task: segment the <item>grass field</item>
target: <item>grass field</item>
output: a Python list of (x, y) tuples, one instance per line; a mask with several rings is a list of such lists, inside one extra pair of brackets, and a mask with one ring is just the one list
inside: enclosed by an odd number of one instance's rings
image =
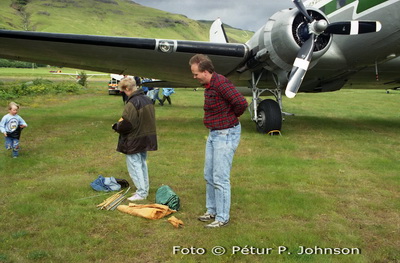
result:
[[(202, 175), (205, 143), (207, 132), (202, 123), (203, 92), (179, 88), (172, 97), (173, 105), (156, 106), (159, 151), (149, 153), (148, 162), (151, 185), (149, 199), (144, 203), (154, 203), (156, 189), (163, 184), (169, 184), (181, 198), (182, 209), (173, 215), (184, 221), (184, 228), (176, 229), (164, 219), (152, 221), (113, 211), (96, 210), (96, 206), (111, 194), (103, 194), (90, 189), (90, 183), (100, 175), (130, 180), (126, 170), (125, 157), (115, 151), (118, 136), (111, 129), (111, 124), (120, 118), (123, 107), (121, 97), (107, 95), (106, 84), (91, 83), (89, 94), (54, 97), (19, 98), (18, 102), (22, 105), (20, 114), (30, 125), (22, 133), (20, 158), (14, 159), (1, 145), (0, 158), (0, 262), (400, 262), (400, 181), (399, 92), (386, 93), (382, 90), (346, 90), (324, 94), (300, 94), (293, 100), (284, 100), (284, 110), (297, 114), (285, 118), (281, 136), (269, 136), (257, 133), (247, 111), (241, 119), (243, 129), (241, 143), (235, 156), (232, 172), (232, 201), (230, 226), (219, 229), (206, 229), (196, 218), (205, 211), (205, 183)], [(226, 254), (217, 256), (218, 246), (226, 249)], [(7, 102), (0, 101), (4, 115)], [(307, 248), (302, 255), (302, 246)]]

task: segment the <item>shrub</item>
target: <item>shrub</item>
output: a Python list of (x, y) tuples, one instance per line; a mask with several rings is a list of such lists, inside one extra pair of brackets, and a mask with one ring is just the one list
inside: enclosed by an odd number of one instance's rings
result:
[(117, 2), (113, 0), (95, 0), (95, 1), (107, 4), (111, 4), (118, 5), (118, 2)]
[(0, 83), (0, 99), (4, 100), (8, 100), (18, 98), (22, 96), (36, 96), (50, 94), (62, 94), (71, 93), (69, 94), (79, 93), (85, 88), (77, 83), (65, 82), (53, 82), (49, 80), (41, 79), (35, 79), (35, 80), (23, 83), (14, 82), (6, 84), (4, 83)]
[(82, 86), (86, 87), (87, 83), (87, 76), (85, 72), (81, 72), (80, 71), (79, 76), (78, 84)]
[(29, 62), (17, 61), (16, 60), (0, 59), (0, 67), (5, 67), (10, 68), (8, 67), (21, 68), (33, 68), (31, 67), (37, 68), (38, 66), (37, 64)]
[(80, 85), (76, 83), (66, 82), (62, 82), (64, 83), (59, 83), (53, 86), (53, 92), (57, 94), (64, 93), (79, 93), (83, 90), (83, 86)]
[(5, 91), (5, 90), (0, 89), (0, 100), (10, 100), (17, 97), (16, 95)]

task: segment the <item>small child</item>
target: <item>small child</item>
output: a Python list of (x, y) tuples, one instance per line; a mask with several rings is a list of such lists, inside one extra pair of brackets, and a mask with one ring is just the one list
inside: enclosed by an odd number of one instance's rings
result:
[(5, 115), (2, 119), (0, 123), (0, 132), (4, 134), (5, 138), (5, 148), (8, 150), (12, 149), (12, 155), (14, 158), (18, 157), (19, 147), (19, 141), (22, 129), (28, 126), (26, 122), (18, 115), (19, 105), (14, 102), (10, 102), (8, 108), (9, 113)]

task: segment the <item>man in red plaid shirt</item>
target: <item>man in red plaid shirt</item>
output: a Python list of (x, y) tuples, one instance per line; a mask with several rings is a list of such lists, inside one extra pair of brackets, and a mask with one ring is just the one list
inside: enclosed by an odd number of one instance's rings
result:
[(215, 72), (212, 62), (206, 55), (198, 54), (190, 59), (189, 63), (194, 78), (198, 80), (205, 88), (204, 97), (204, 125), (210, 130), (206, 145), (204, 175), (206, 182), (206, 213), (197, 219), (204, 222), (215, 220), (211, 223), (205, 226), (209, 228), (216, 228), (224, 226), (229, 223), (229, 217), (231, 197), (230, 174), (234, 154), (240, 141), (241, 127), (239, 120), (239, 116), (243, 114), (248, 105), (247, 101), (227, 78)]

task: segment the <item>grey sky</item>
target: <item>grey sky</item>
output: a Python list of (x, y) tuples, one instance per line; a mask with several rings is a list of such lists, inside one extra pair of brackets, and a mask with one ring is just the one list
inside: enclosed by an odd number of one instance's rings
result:
[(220, 1), (214, 0), (133, 0), (133, 1), (142, 5), (173, 13), (184, 15), (191, 19), (200, 20), (214, 20), (219, 17), (221, 18), (222, 22), (231, 26), (242, 29), (256, 31), (265, 24), (270, 16), (279, 10), (294, 7), (294, 5), (291, 0), (282, 0), (278, 1), (274, 0), (229, 0), (231, 1), (224, 0)]

